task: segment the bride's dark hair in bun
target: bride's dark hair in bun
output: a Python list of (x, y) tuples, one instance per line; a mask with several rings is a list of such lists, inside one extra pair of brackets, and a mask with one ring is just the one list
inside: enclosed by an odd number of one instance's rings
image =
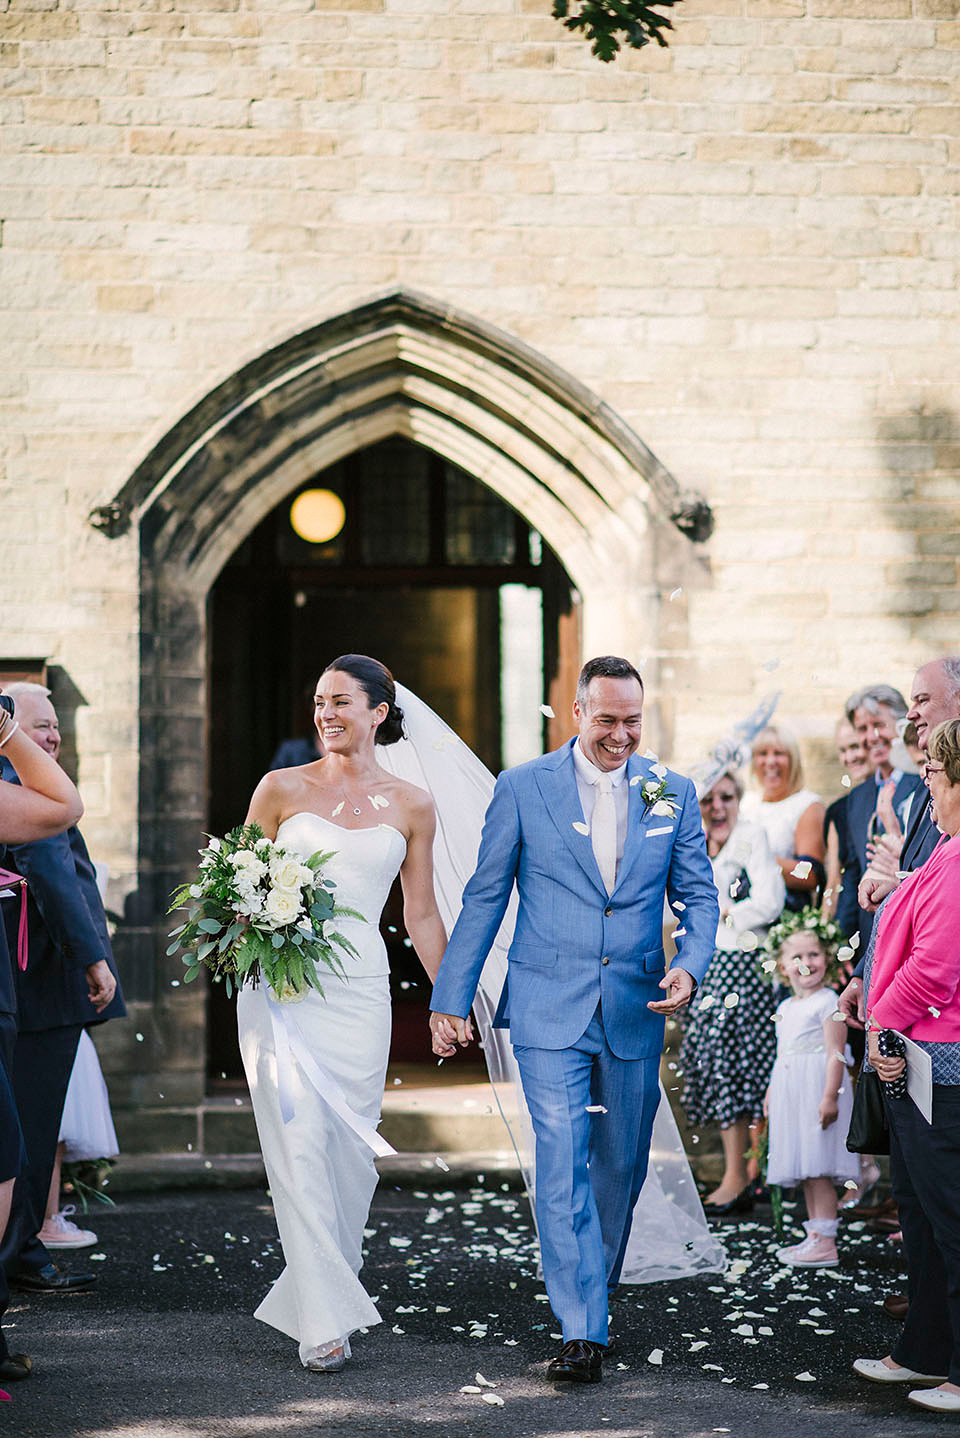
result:
[(346, 673), (353, 677), (364, 691), (368, 699), (370, 709), (384, 703), (388, 704), (388, 713), (375, 732), (375, 744), (387, 745), (395, 743), (404, 737), (403, 724), (403, 712), (396, 702), (395, 682), (389, 670), (377, 660), (365, 655), (347, 654), (339, 657), (326, 666), (324, 673), (334, 671)]

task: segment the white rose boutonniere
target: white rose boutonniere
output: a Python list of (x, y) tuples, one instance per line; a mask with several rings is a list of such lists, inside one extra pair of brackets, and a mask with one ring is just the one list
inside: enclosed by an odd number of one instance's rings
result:
[(674, 818), (677, 810), (676, 796), (667, 789), (666, 769), (658, 763), (652, 772), (658, 776), (643, 783), (641, 792), (646, 808), (653, 816)]

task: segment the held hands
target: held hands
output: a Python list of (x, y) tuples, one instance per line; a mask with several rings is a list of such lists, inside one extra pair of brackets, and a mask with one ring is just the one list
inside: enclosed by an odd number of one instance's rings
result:
[(473, 1041), (474, 1035), (470, 1017), (463, 1018), (458, 1016), (432, 1012), (430, 1016), (430, 1026), (433, 1053), (440, 1057), (450, 1057), (456, 1054), (457, 1046), (466, 1047)]
[(112, 1000), (116, 991), (116, 981), (106, 961), (101, 960), (85, 968), (89, 998), (97, 1012), (101, 1012)]
[(647, 1006), (652, 1012), (669, 1017), (688, 1004), (694, 994), (694, 982), (692, 976), (682, 968), (674, 966), (666, 974), (658, 986), (667, 992), (664, 1000), (648, 1002)]

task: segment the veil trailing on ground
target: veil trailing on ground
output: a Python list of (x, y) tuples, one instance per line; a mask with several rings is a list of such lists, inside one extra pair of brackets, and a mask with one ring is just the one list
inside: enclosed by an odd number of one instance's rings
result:
[[(417, 696), (398, 683), (397, 701), (404, 713), (405, 739), (379, 749), (378, 759), (386, 769), (430, 792), (437, 810), (437, 831), (434, 849), (435, 887), (440, 913), (449, 934), (460, 911), (463, 888), (475, 869), (484, 814), (493, 792), (494, 778), (467, 745)], [(639, 1283), (721, 1271), (726, 1267), (726, 1252), (708, 1228), (670, 1105), (662, 1092), (653, 1132), (648, 1176), (636, 1206), (621, 1281)], [(492, 1026), (507, 970), (507, 955), (516, 917), (516, 892), (483, 970), (474, 1008), (491, 1084), (519, 1161), (534, 1215), (534, 1137), (507, 1031)]]

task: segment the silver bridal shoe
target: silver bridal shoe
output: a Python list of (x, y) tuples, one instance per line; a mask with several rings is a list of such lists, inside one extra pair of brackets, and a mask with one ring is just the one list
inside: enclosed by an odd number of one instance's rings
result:
[(350, 1345), (347, 1339), (338, 1339), (308, 1351), (307, 1355), (300, 1358), (303, 1366), (310, 1371), (321, 1372), (335, 1372), (343, 1369), (351, 1355)]

